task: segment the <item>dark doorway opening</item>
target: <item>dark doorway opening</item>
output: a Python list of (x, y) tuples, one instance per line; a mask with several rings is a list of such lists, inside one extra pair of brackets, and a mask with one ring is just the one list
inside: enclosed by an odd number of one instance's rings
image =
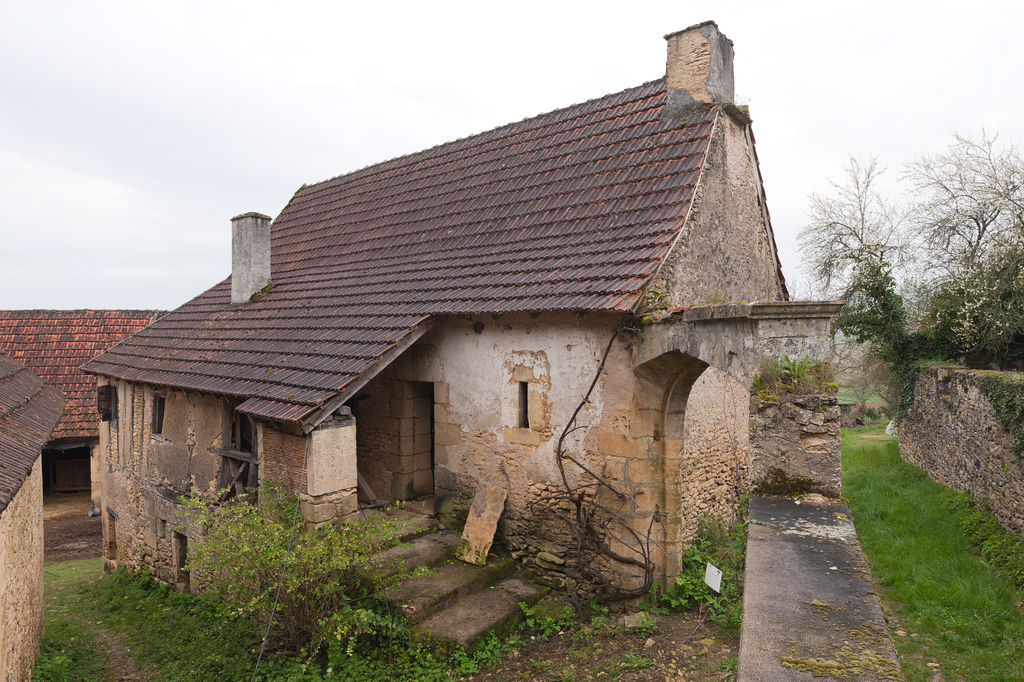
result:
[(429, 382), (385, 380), (372, 383), (350, 403), (357, 426), (357, 457), (360, 502), (365, 506), (374, 506), (399, 500), (415, 500), (432, 496), (434, 492), (434, 384)]
[(87, 491), (91, 490), (91, 478), (90, 463), (91, 447), (86, 445), (63, 448), (43, 449), (42, 460), (43, 493), (61, 493)]

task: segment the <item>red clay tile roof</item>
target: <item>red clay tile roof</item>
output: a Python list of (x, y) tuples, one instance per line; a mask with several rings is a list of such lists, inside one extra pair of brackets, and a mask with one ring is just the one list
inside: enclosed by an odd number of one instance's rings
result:
[(20, 489), (59, 418), (63, 408), (63, 398), (59, 391), (45, 384), (43, 380), (21, 364), (0, 352), (0, 514), (4, 511)]
[(259, 417), (296, 422), (357, 384), (356, 380), (434, 315), (550, 311), (630, 310), (678, 235), (686, 217), (720, 107), (700, 107), (682, 117), (661, 119), (666, 93), (663, 79), (301, 188), (272, 225), (272, 289), (253, 303), (231, 307), (229, 278), (85, 366), (86, 371), (136, 381), (232, 395), (248, 399), (238, 409)]
[(46, 383), (63, 392), (67, 399), (65, 412), (53, 432), (52, 440), (96, 437), (98, 420), (94, 390), (95, 378), (79, 370), (78, 366), (150, 323), (158, 311), (116, 310), (0, 310), (0, 352), (6, 352), (44, 379)]

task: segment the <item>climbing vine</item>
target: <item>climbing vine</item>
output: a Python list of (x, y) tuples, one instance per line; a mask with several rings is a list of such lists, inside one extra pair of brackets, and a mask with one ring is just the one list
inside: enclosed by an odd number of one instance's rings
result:
[[(579, 581), (575, 591), (583, 592), (596, 587), (599, 599), (605, 600), (630, 598), (645, 595), (653, 585), (654, 563), (652, 556), (652, 532), (655, 524), (662, 520), (664, 513), (657, 509), (652, 513), (646, 529), (636, 529), (625, 515), (636, 508), (636, 499), (632, 494), (599, 474), (578, 455), (567, 449), (567, 440), (574, 432), (587, 430), (587, 426), (578, 422), (580, 414), (590, 399), (604, 371), (607, 359), (616, 340), (623, 333), (637, 331), (630, 322), (615, 328), (601, 358), (591, 383), (560, 434), (554, 455), (562, 487), (546, 494), (531, 505), (533, 512), (552, 516), (560, 521), (568, 530), (574, 542), (576, 577)], [(609, 575), (599, 575), (596, 560), (602, 558), (641, 571), (640, 585), (632, 588), (615, 585)], [(573, 477), (566, 469), (570, 466), (575, 469)]]
[(1010, 373), (987, 372), (979, 375), (978, 382), (983, 389), (999, 420), (1001, 426), (1012, 438), (1012, 451), (1018, 455), (1024, 453), (1024, 374)]

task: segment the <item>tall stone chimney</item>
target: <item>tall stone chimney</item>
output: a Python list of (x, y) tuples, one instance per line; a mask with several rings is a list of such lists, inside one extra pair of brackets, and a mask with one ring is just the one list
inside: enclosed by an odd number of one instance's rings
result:
[(677, 32), (666, 35), (667, 47), (667, 98), (665, 114), (669, 116), (680, 115), (697, 104), (723, 101), (732, 102), (734, 98), (733, 43), (720, 32), (714, 21), (707, 21)]
[(248, 302), (254, 294), (262, 290), (271, 283), (270, 236), (272, 219), (268, 216), (254, 212), (248, 212), (232, 218), (232, 257), (231, 300), (232, 304), (240, 304)]

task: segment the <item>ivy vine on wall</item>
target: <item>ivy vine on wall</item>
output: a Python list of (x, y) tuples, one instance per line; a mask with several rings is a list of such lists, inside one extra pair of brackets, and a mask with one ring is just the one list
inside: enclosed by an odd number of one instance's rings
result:
[(986, 372), (979, 375), (978, 381), (997, 415), (1001, 426), (1012, 438), (1012, 451), (1018, 455), (1024, 453), (1024, 373)]

